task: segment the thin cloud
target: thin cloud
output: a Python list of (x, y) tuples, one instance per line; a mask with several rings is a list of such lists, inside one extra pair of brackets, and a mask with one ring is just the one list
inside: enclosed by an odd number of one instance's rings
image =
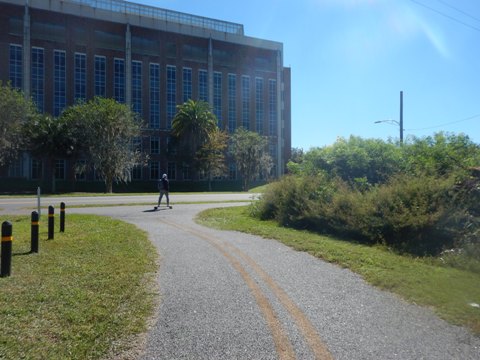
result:
[(401, 7), (398, 7), (390, 11), (388, 23), (393, 32), (406, 40), (416, 39), (420, 36), (426, 38), (435, 50), (443, 57), (448, 58), (450, 57), (450, 53), (446, 44), (442, 31), (437, 28), (422, 17), (419, 13), (408, 6)]
[[(341, 30), (345, 34), (349, 34), (344, 45), (353, 48), (350, 52), (355, 52), (367, 49), (381, 53), (387, 51), (392, 46), (398, 45), (400, 41), (409, 42), (424, 38), (439, 55), (445, 58), (450, 58), (450, 53), (443, 32), (430, 21), (424, 18), (419, 11), (403, 1), (387, 0), (309, 0), (320, 10), (332, 10), (347, 11), (346, 16), (359, 16), (349, 24), (349, 28)], [(369, 15), (367, 20), (359, 19), (367, 14), (375, 14), (374, 20)], [(342, 16), (341, 13), (336, 12), (336, 16)]]

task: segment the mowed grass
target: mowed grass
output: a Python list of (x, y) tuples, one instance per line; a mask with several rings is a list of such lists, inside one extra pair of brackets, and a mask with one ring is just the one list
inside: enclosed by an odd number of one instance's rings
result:
[(305, 231), (284, 228), (272, 221), (261, 221), (249, 216), (249, 208), (244, 206), (208, 210), (203, 212), (197, 217), (197, 221), (207, 226), (227, 230), (236, 230), (261, 236), (266, 238), (275, 239), (299, 251), (305, 251), (317, 257), (349, 269), (361, 275), (365, 280), (373, 285), (397, 294), (411, 302), (432, 308), (439, 316), (453, 324), (469, 327), (473, 333), (480, 336), (480, 309), (469, 305), (473, 303), (480, 304), (480, 274), (438, 265), (435, 260), (401, 256), (381, 247), (374, 247), (357, 244)]
[(41, 217), (39, 254), (30, 254), (30, 217), (0, 216), (0, 222), (9, 221), (13, 224), (13, 251), (11, 277), (0, 278), (0, 359), (83, 359), (118, 358), (119, 354), (134, 350), (147, 326), (147, 322), (153, 313), (157, 299), (157, 290), (154, 286), (157, 256), (156, 251), (144, 232), (132, 225), (106, 217), (66, 214), (66, 233), (58, 233), (58, 218), (56, 218), (55, 239), (47, 240), (47, 217)]

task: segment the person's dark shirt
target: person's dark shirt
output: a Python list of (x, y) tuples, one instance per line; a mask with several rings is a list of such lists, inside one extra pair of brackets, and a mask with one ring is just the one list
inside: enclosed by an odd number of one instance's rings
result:
[(162, 178), (161, 181), (162, 185), (162, 189), (166, 191), (169, 191), (169, 180), (165, 178)]

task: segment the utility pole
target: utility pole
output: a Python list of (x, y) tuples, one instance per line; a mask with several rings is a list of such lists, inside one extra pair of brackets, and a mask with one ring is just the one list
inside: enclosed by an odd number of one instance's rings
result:
[(403, 91), (400, 91), (400, 120), (399, 124), (400, 130), (400, 143), (402, 146), (403, 142), (403, 105)]
[(400, 116), (399, 121), (393, 119), (389, 119), (376, 121), (374, 122), (375, 124), (382, 123), (387, 123), (394, 124), (399, 126), (400, 134), (400, 146), (404, 145), (403, 144), (403, 130), (404, 132), (403, 123), (403, 91), (400, 91)]

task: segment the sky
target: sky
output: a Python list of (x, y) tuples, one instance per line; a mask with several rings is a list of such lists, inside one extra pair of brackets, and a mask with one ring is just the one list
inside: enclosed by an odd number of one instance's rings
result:
[(129, 0), (143, 4), (243, 24), (245, 35), (284, 43), (284, 66), (291, 68), (292, 82), (291, 92), (292, 110), (292, 147), (308, 150), (312, 148), (331, 145), (339, 138), (355, 137), (398, 140), (400, 132), (400, 92), (403, 92), (403, 105), (404, 139), (429, 136), (441, 131), (457, 134), (463, 133), (476, 143), (480, 143), (480, 0), (245, 0), (239, 1), (217, 0)]

